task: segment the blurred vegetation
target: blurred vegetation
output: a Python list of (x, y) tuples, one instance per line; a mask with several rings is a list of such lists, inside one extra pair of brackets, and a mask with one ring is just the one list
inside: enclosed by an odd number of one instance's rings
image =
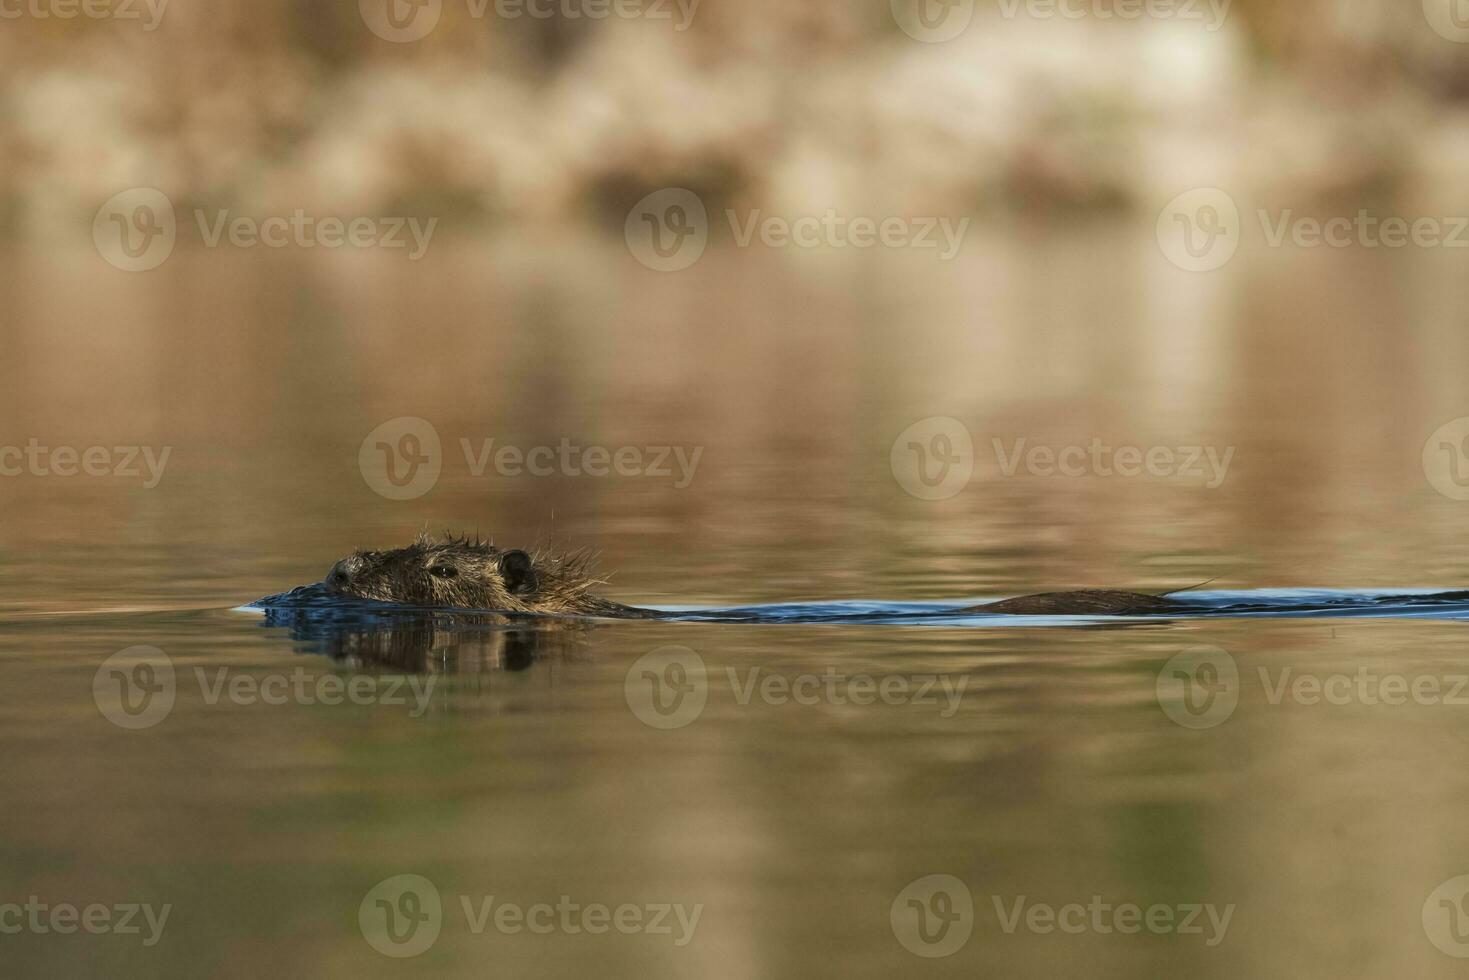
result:
[(1235, 0), (1220, 30), (1188, 19), (1047, 18), (1003, 15), (997, 0), (980, 0), (970, 28), (947, 43), (920, 43), (901, 31), (885, 0), (843, 0), (802, 6), (766, 0), (703, 0), (685, 32), (673, 20), (500, 17), (493, 1), (479, 18), (466, 0), (443, 0), (442, 20), (422, 41), (392, 44), (369, 31), (357, 4), (267, 0), (172, 0), (151, 32), (139, 21), (21, 17), (0, 22), (0, 222), (18, 234), (76, 222), (121, 188), (156, 185), (177, 202), (275, 212), (297, 208), (334, 213), (434, 212), (472, 220), (618, 219), (643, 193), (668, 185), (689, 186), (712, 200), (810, 211), (837, 208), (944, 213), (999, 207), (1126, 207), (1205, 183), (1314, 198), (1370, 187), (1456, 199), (1469, 161), (1469, 47), (1435, 34), (1419, 4), (1377, 0)]

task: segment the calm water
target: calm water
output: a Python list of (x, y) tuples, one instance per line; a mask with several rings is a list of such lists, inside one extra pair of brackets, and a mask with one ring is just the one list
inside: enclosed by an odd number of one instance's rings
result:
[[(696, 608), (785, 602), (961, 602), (1061, 587), (1127, 587), (1156, 592), (1220, 578), (1209, 590), (1469, 588), (1468, 508), (1430, 485), (1421, 456), (1430, 432), (1469, 411), (1469, 283), (1446, 258), (1365, 252), (1241, 254), (1225, 271), (1188, 277), (1161, 261), (1149, 226), (973, 232), (963, 255), (949, 266), (928, 257), (712, 251), (693, 270), (656, 276), (633, 263), (621, 243), (547, 232), (544, 242), (451, 242), (411, 265), (400, 257), (180, 250), (161, 270), (128, 277), (88, 255), (6, 254), (0, 445), (170, 449), (156, 484), (143, 475), (0, 478), (0, 712), (7, 805), (0, 810), (0, 903), (169, 908), (136, 934), (0, 933), (6, 975), (253, 976), (1454, 976), (1460, 963), (1434, 947), (1439, 885), (1469, 871), (1469, 622), (1451, 618), (1219, 619), (1111, 625), (590, 623), (424, 616), (389, 628), (282, 621), (238, 607), (316, 579), (353, 546), (395, 547), (426, 528), (493, 534), (499, 544), (596, 548), (619, 601)], [(1023, 444), (1233, 450), (1216, 486), (1208, 477), (1012, 474), (1004, 466)], [(499, 447), (702, 450), (688, 480), (672, 475), (475, 474), (489, 438)], [(440, 474), (425, 495), (394, 501), (373, 490), (358, 450), (376, 427), (405, 416), (427, 420), (441, 440)], [(927, 501), (905, 490), (890, 451), (921, 419), (956, 419), (973, 440), (975, 467), (956, 493)], [(1118, 907), (1152, 907), (1197, 931), (1119, 931)], [(1420, 684), (1403, 705), (1391, 680)], [(1181, 664), (1198, 683), (1169, 687)]]

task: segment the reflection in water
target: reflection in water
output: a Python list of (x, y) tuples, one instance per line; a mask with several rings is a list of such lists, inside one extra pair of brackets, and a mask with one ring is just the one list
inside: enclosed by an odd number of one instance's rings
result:
[(333, 596), (319, 586), (306, 586), (253, 604), (263, 611), (265, 627), (288, 629), (293, 640), (348, 667), (372, 671), (386, 670), (409, 673), (472, 673), (526, 670), (541, 658), (571, 658), (592, 624), (580, 620), (451, 610), (419, 610)]

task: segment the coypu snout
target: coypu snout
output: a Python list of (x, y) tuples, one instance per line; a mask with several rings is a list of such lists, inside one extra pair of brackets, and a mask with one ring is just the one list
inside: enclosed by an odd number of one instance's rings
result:
[(323, 582), (329, 590), (342, 594), (350, 594), (351, 587), (355, 576), (361, 571), (364, 563), (361, 557), (357, 555), (353, 555), (336, 562), (328, 573)]

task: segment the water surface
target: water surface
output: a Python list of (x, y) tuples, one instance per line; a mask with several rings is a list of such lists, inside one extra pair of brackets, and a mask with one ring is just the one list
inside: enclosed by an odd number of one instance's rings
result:
[[(0, 900), (172, 906), (162, 936), (0, 935), (7, 971), (20, 975), (877, 976), (1451, 976), (1458, 966), (1425, 936), (1423, 903), (1442, 882), (1469, 871), (1464, 677), (1469, 631), (1462, 614), (1217, 617), (1117, 622), (815, 621), (795, 611), (930, 613), (981, 599), (1076, 586), (1166, 591), (1218, 577), (1202, 597), (1392, 594), (1469, 586), (1464, 506), (1430, 487), (1420, 461), (1427, 435), (1465, 408), (1469, 292), (1459, 267), (1429, 255), (1244, 253), (1215, 277), (1184, 276), (1160, 259), (1149, 228), (1100, 222), (1065, 230), (978, 229), (954, 266), (910, 258), (715, 250), (686, 274), (660, 277), (634, 264), (620, 244), (582, 236), (437, 248), (417, 266), (370, 256), (180, 252), (150, 276), (99, 275), (96, 260), (8, 254), (12, 285), (0, 308), (11, 356), (0, 362), (0, 443), (173, 447), (162, 480), (24, 475), (0, 480), (0, 651), (6, 806), (0, 810)], [(316, 579), (352, 547), (396, 547), (424, 529), (493, 533), (498, 543), (596, 547), (616, 600), (672, 608), (772, 608), (788, 621), (548, 623), (422, 616), (404, 624), (273, 622), (242, 604)], [(1187, 478), (1004, 475), (994, 443), (1060, 446), (1233, 446), (1228, 477), (1214, 489)], [(507, 444), (703, 447), (694, 478), (475, 475), (460, 448)], [(475, 932), (459, 901), (701, 906), (690, 942), (673, 935)], [(996, 911), (1024, 902), (1234, 906), (1225, 935), (1005, 930)], [(369, 431), (400, 415), (430, 420), (445, 446), (439, 482), (418, 500), (386, 500), (364, 481), (357, 454)], [(963, 491), (943, 502), (915, 499), (893, 475), (889, 449), (906, 426), (939, 415), (964, 423), (979, 462)], [(363, 937), (358, 911), (378, 882), (409, 873), (432, 881), (446, 908), (438, 940), (413, 960), (386, 957)], [(948, 958), (920, 959), (896, 935), (889, 913), (909, 883), (935, 873), (959, 879), (975, 902), (971, 938)], [(109, 721), (93, 690), (104, 661), (137, 646), (166, 655), (176, 690), (166, 717), (133, 731)], [(1236, 666), (1237, 704), (1208, 728), (1177, 723), (1158, 684), (1179, 656), (1202, 648)], [(687, 684), (683, 650), (700, 658), (703, 707), (680, 728), (650, 725), (633, 704), (647, 674)], [(1355, 693), (1390, 676), (1438, 681), (1438, 700), (1391, 704)], [(1299, 677), (1351, 679), (1345, 701), (1290, 687)]]

